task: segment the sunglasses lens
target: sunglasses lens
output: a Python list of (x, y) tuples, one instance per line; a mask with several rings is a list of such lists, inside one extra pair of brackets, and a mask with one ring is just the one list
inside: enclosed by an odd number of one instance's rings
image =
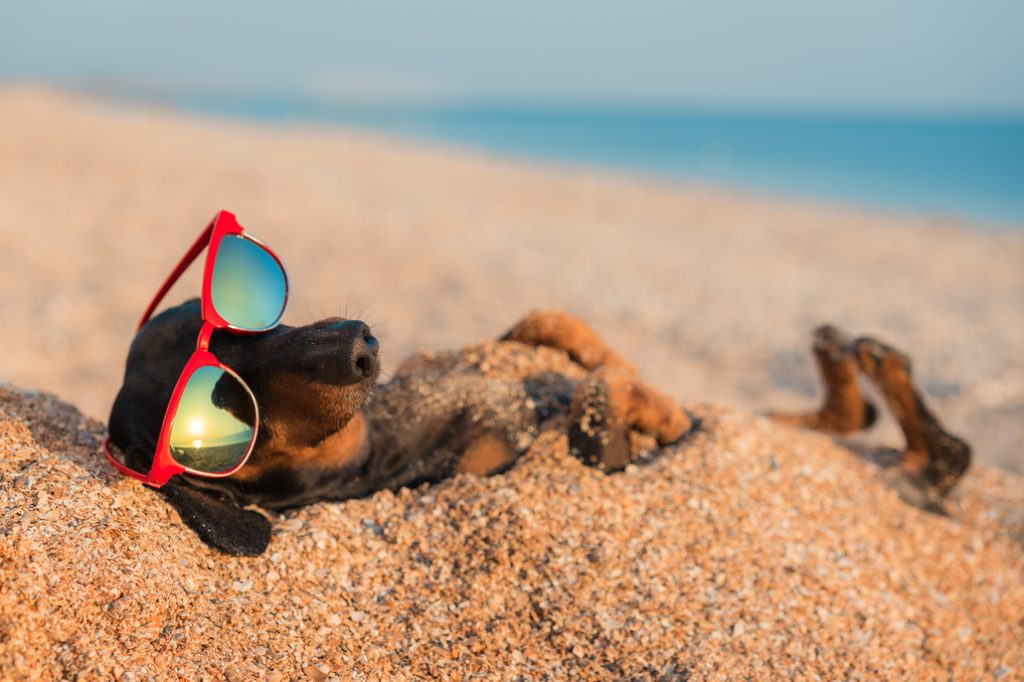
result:
[(255, 437), (256, 409), (253, 397), (237, 378), (217, 367), (204, 366), (197, 369), (189, 379), (175, 414), (170, 436), (170, 447), (175, 460), (187, 468), (206, 473), (221, 473), (231, 470), (245, 458)]
[(256, 243), (241, 236), (228, 235), (223, 238), (218, 249), (212, 280), (212, 301), (217, 313), (235, 327), (252, 331), (264, 330), (275, 326), (283, 314), (286, 302), (287, 286), (285, 274), (280, 264), (268, 251)]

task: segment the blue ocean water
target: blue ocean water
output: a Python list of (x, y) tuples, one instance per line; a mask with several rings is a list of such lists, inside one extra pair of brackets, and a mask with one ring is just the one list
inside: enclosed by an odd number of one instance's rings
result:
[(307, 121), (333, 123), (391, 134), (456, 144), (516, 157), (620, 169), (757, 192), (825, 200), (901, 212), (923, 213), (982, 221), (991, 225), (1024, 228), (1024, 118), (931, 118), (794, 114), (713, 113), (660, 110), (509, 106), (406, 107), (349, 109), (293, 98), (231, 99), (183, 97), (173, 100), (178, 107), (203, 113), (272, 121)]

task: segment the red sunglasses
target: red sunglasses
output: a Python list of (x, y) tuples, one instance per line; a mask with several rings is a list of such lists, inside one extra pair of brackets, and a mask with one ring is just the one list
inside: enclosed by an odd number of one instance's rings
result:
[(140, 320), (137, 331), (145, 325), (168, 291), (204, 249), (208, 247), (202, 286), (202, 325), (194, 351), (177, 380), (166, 411), (150, 469), (144, 474), (125, 465), (112, 455), (109, 435), (103, 442), (103, 452), (110, 463), (120, 472), (159, 489), (174, 475), (185, 473), (214, 478), (230, 476), (245, 464), (253, 449), (258, 431), (259, 410), (253, 393), (237, 373), (219, 361), (208, 348), (214, 330), (225, 330), (240, 334), (255, 334), (271, 330), (279, 324), (288, 300), (288, 281), (282, 262), (269, 248), (245, 232), (232, 213), (220, 210), (161, 287)]

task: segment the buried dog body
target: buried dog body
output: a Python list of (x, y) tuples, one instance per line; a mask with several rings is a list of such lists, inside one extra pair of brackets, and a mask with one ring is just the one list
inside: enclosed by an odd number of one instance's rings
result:
[[(507, 469), (527, 450), (548, 419), (562, 419), (572, 452), (585, 462), (610, 472), (623, 468), (635, 455), (631, 432), (650, 433), (663, 445), (677, 441), (694, 427), (692, 419), (670, 398), (640, 381), (631, 365), (606, 345), (584, 322), (561, 311), (531, 313), (500, 339), (454, 352), (416, 355), (403, 363), (389, 382), (378, 385), (378, 345), (367, 324), (354, 320), (327, 319), (304, 327), (282, 326), (259, 336), (215, 335), (210, 348), (245, 380), (259, 401), (261, 429), (249, 462), (233, 475), (214, 479), (185, 475), (175, 477), (160, 491), (204, 542), (230, 554), (259, 555), (269, 542), (270, 524), (262, 514), (241, 507), (251, 504), (277, 511), (326, 500), (344, 500), (378, 491), (440, 480), (460, 472), (488, 475)], [(970, 449), (943, 430), (925, 406), (911, 380), (907, 357), (871, 338), (850, 342), (832, 327), (816, 331), (814, 350), (828, 394), (820, 411), (805, 415), (776, 415), (782, 421), (839, 434), (867, 428), (874, 422), (875, 408), (859, 393), (858, 369), (876, 383), (903, 429), (908, 443), (900, 464), (903, 478), (932, 501), (945, 496), (968, 467)], [(124, 383), (112, 409), (109, 434), (130, 467), (143, 472), (151, 459), (164, 410), (178, 373), (187, 360), (202, 321), (198, 298), (160, 314), (140, 330), (129, 353)]]
[[(417, 355), (403, 363), (389, 382), (377, 386), (379, 344), (363, 322), (333, 318), (298, 328), (279, 324), (287, 299), (287, 279), (282, 265), (268, 248), (246, 234), (230, 213), (218, 213), (165, 283), (145, 313), (129, 353), (124, 381), (112, 408), (105, 454), (117, 469), (158, 488), (186, 522), (207, 544), (232, 554), (251, 555), (263, 552), (270, 539), (270, 522), (247, 504), (278, 511), (326, 500), (344, 500), (378, 491), (440, 480), (461, 472), (488, 476), (512, 466), (546, 427), (565, 430), (572, 454), (608, 473), (622, 469), (637, 455), (634, 434), (650, 434), (660, 446), (675, 442), (695, 427), (692, 419), (669, 397), (641, 381), (631, 364), (610, 348), (582, 321), (560, 311), (536, 312), (523, 319), (499, 340), (455, 352)], [(832, 326), (816, 331), (814, 350), (828, 393), (823, 407), (813, 415), (777, 415), (777, 419), (838, 434), (869, 427), (876, 411), (860, 394), (857, 373), (862, 372), (880, 388), (906, 436), (900, 479), (930, 505), (945, 496), (967, 468), (971, 451), (963, 442), (945, 432), (926, 407), (911, 379), (907, 357), (871, 338), (851, 342)], [(208, 250), (202, 297), (149, 317), (182, 272), (204, 250)]]
[[(442, 480), (457, 473), (488, 475), (507, 469), (527, 450), (549, 419), (568, 418), (571, 449), (587, 462), (610, 472), (624, 467), (632, 457), (631, 430), (652, 433), (661, 445), (676, 441), (691, 429), (692, 421), (674, 401), (640, 381), (632, 368), (580, 321), (560, 312), (531, 314), (502, 339), (454, 353), (418, 354), (402, 364), (388, 383), (378, 385), (378, 343), (363, 322), (330, 318), (304, 327), (284, 326), (256, 336), (214, 334), (210, 349), (248, 384), (259, 403), (259, 434), (249, 462), (230, 477), (212, 478), (184, 475), (175, 477), (159, 490), (206, 543), (233, 554), (259, 554), (269, 541), (269, 522), (260, 514), (240, 507), (252, 504), (277, 511), (325, 500), (343, 500), (386, 489)], [(139, 472), (149, 469), (165, 409), (177, 377), (189, 357), (202, 322), (198, 298), (162, 313), (141, 328), (129, 352), (124, 383), (115, 401), (109, 423), (110, 438), (128, 466)], [(219, 399), (230, 411), (238, 401), (225, 389)]]

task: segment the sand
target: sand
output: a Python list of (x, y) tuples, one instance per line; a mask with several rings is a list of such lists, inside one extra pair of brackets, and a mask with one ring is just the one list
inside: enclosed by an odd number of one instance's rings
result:
[[(0, 381), (54, 393), (102, 421), (118, 385), (134, 322), (169, 269), (217, 208), (228, 208), (286, 259), (295, 293), (289, 319), (297, 324), (338, 312), (367, 319), (382, 342), (386, 372), (413, 350), (453, 347), (495, 336), (532, 307), (563, 307), (586, 318), (654, 383), (706, 418), (705, 433), (620, 476), (603, 476), (566, 455), (564, 437), (547, 433), (513, 471), (490, 479), (463, 477), (437, 486), (310, 508), (277, 519), (270, 553), (253, 560), (228, 559), (204, 547), (151, 492), (108, 471), (94, 453), (103, 426), (52, 398), (6, 387), (0, 395), (0, 678), (179, 677), (189, 679), (516, 678), (675, 679), (778, 675), (799, 678), (1012, 678), (1022, 676), (1024, 488), (1019, 477), (989, 467), (1023, 468), (1024, 418), (1024, 237), (980, 230), (946, 219), (880, 215), (571, 169), (518, 165), (488, 157), (330, 130), (244, 125), (100, 103), (31, 88), (0, 89)], [(949, 427), (974, 443), (979, 463), (951, 499), (948, 519), (909, 508), (881, 483), (878, 466), (855, 455), (901, 444), (891, 422), (847, 443), (776, 426), (751, 411), (813, 405), (818, 388), (807, 346), (810, 327), (822, 320), (881, 335), (912, 353), (918, 380)], [(195, 274), (171, 293), (172, 302), (197, 294)]]
[(1024, 674), (1024, 580), (1024, 483), (1012, 474), (976, 469), (953, 498), (948, 519), (908, 507), (881, 483), (878, 470), (821, 435), (796, 432), (757, 417), (721, 408), (689, 405), (706, 423), (701, 434), (642, 465), (608, 477), (570, 457), (563, 433), (548, 431), (510, 473), (489, 478), (462, 475), (449, 482), (337, 504), (319, 504), (276, 518), (269, 552), (255, 559), (226, 558), (203, 545), (153, 492), (113, 473), (95, 454), (103, 426), (49, 397), (0, 388), (0, 678), (7, 679), (450, 679), (1014, 679)]

